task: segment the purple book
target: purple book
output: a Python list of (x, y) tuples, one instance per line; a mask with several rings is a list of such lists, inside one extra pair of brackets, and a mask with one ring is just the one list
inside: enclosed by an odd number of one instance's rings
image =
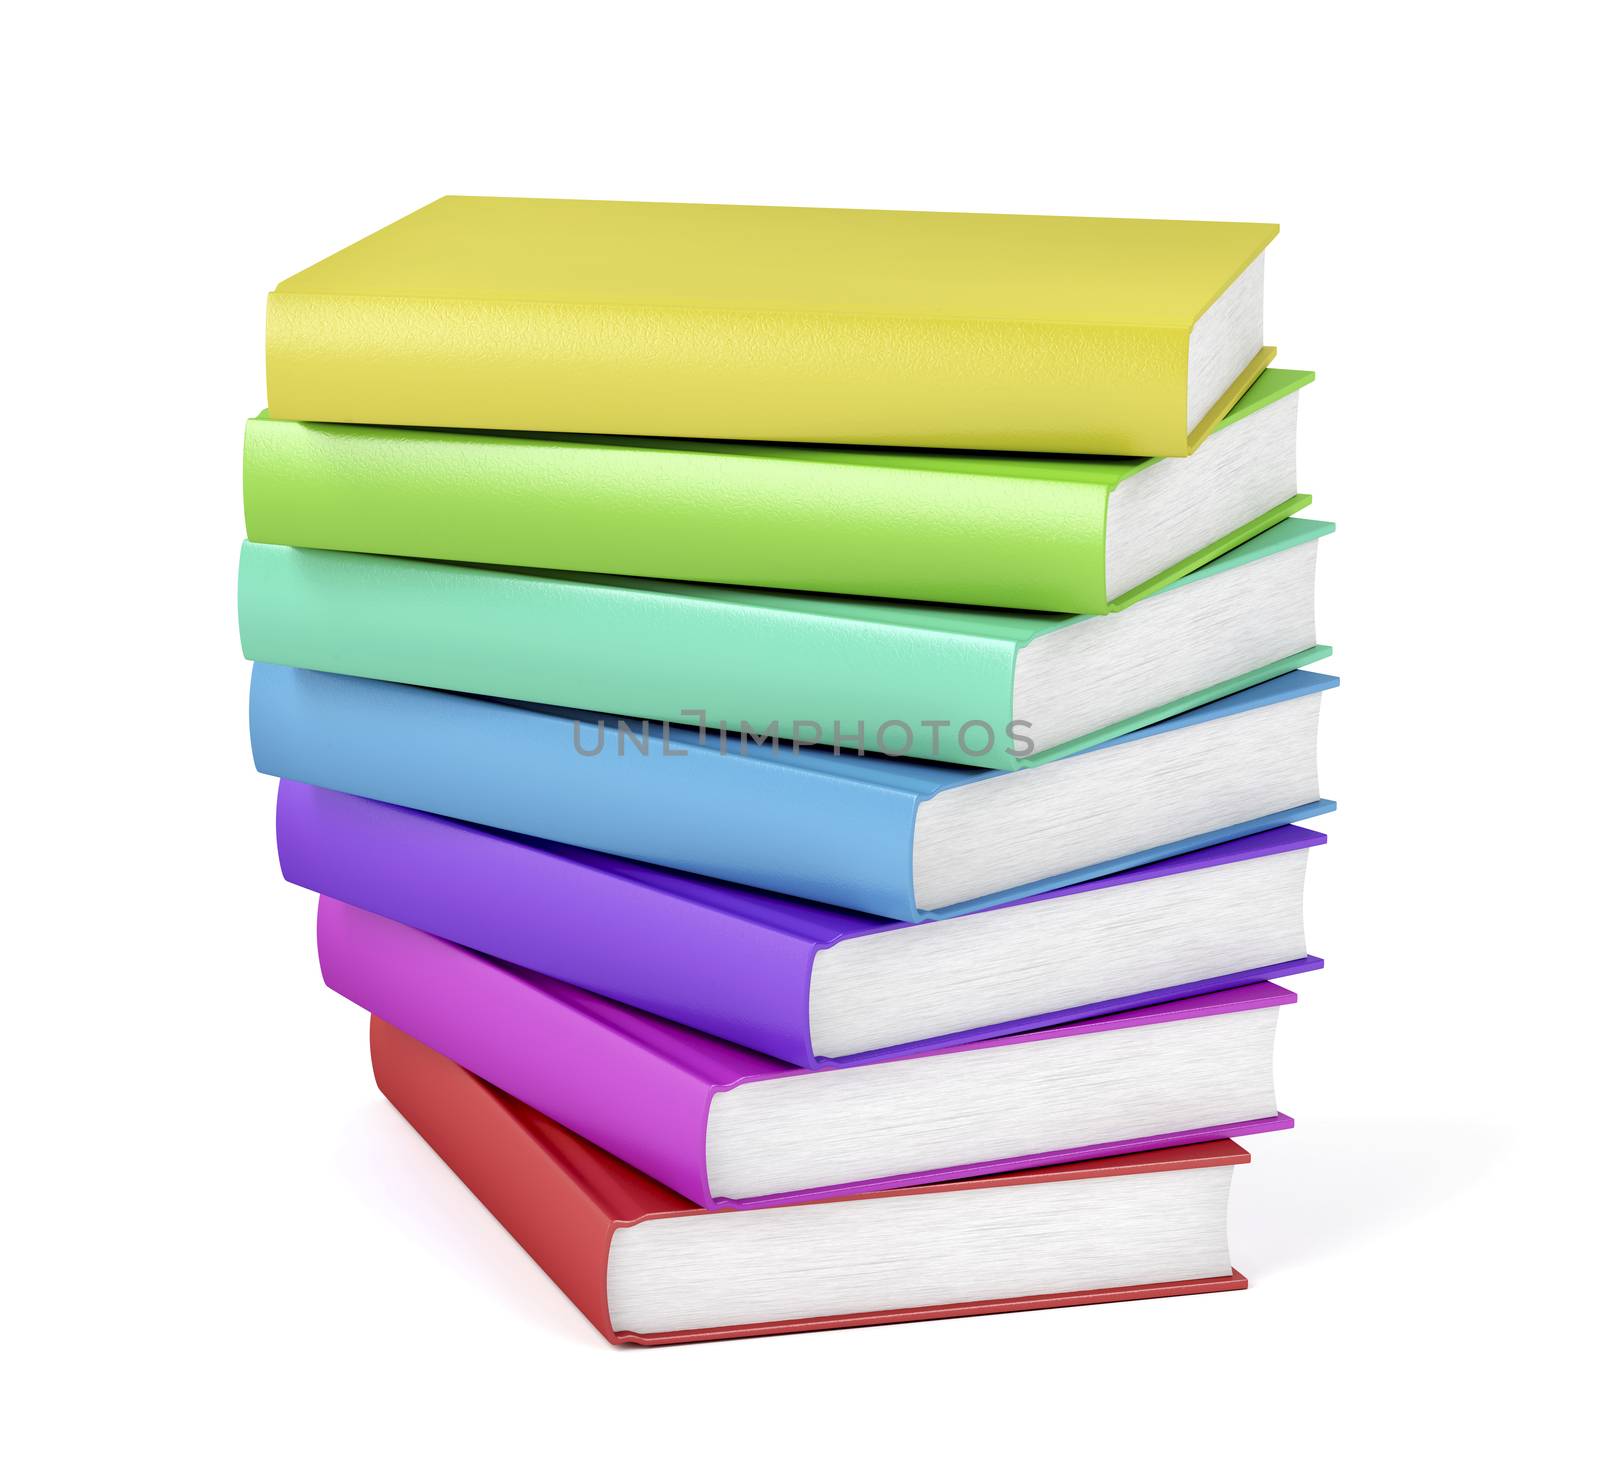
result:
[(1269, 983), (928, 1053), (802, 1070), (326, 897), (319, 906), (318, 934), (324, 979), (338, 993), (690, 1199), (710, 1208), (760, 1206), (969, 1177), (1280, 1129), (1292, 1123), (1276, 1109), (1272, 1045), (1279, 1006), (1295, 1001), (1293, 993)]
[(1280, 978), (1321, 967), (1305, 948), (1302, 900), (1307, 853), (1327, 837), (1299, 827), (1281, 827), (981, 912), (921, 923), (904, 923), (473, 825), (286, 780), (279, 787), (278, 842), (283, 874), (293, 883), (805, 1068), (910, 1054)]

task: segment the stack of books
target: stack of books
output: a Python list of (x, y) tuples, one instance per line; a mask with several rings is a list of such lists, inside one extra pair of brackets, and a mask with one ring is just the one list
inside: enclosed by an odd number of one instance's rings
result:
[(1270, 225), (447, 197), (287, 280), (269, 297), (269, 411), (247, 425), (240, 612), (257, 768), (279, 778), (278, 847), (286, 879), (320, 894), (317, 941), (326, 985), (371, 1013), (372, 1063), (380, 1090), (610, 1340), (648, 1344), (1239, 1289), (1225, 1230), (1236, 1137), (1282, 1129), (1271, 1062), (1285, 979), (1321, 967), (1305, 950), (1302, 888), (1321, 798), (1315, 746), (1323, 677), (1313, 612), (1316, 555), (1331, 525), (1299, 516), (1295, 414), (1310, 373), (1275, 369), (1263, 340), (1262, 260)]

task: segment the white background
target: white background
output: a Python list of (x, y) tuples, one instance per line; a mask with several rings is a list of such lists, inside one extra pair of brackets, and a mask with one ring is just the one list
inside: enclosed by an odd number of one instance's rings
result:
[[(6, 1433), (17, 1461), (431, 1460), (946, 1458), (1157, 1460), (1177, 1452), (1264, 1461), (1547, 1453), (1576, 1420), (1579, 1349), (1593, 1329), (1593, 865), (1594, 235), (1577, 136), (1589, 49), (1544, 7), (1305, 6), (659, 6), (644, 10), (455, 5), (59, 8), (8, 30), (4, 451), (8, 673), (4, 1024)], [(1281, 364), (1320, 372), (1303, 405), (1303, 483), (1342, 531), (1328, 547), (1320, 612), (1346, 686), (1327, 701), (1324, 786), (1343, 803), (1312, 869), (1312, 944), (1330, 960), (1283, 1022), (1279, 1091), (1299, 1128), (1255, 1143), (1234, 1195), (1235, 1258), (1254, 1284), (1243, 1294), (653, 1351), (608, 1348), (372, 1090), (361, 1015), (319, 985), (309, 896), (276, 876), (269, 781), (252, 773), (232, 603), (241, 422), (263, 405), (263, 295), (279, 279), (444, 192), (1278, 220), (1267, 306)]]

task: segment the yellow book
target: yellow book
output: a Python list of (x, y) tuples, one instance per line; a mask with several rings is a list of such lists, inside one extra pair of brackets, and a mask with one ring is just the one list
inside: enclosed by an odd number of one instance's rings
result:
[(1277, 226), (1208, 222), (461, 197), (444, 197), (285, 281), (268, 297), (268, 409), (274, 418), (441, 427), (1114, 455), (1183, 456), (1194, 450), (1274, 355), (1262, 342), (1262, 254)]

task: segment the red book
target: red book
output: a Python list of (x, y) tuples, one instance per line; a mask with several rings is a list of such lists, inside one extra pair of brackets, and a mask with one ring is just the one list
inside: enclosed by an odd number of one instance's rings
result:
[(841, 1199), (709, 1213), (375, 1017), (370, 1028), (374, 1074), (381, 1091), (609, 1341), (648, 1345), (824, 1329), (1243, 1289), (1247, 1282), (1227, 1261), (1226, 1206), (1232, 1167), (1250, 1159), (1241, 1146), (1223, 1141)]

